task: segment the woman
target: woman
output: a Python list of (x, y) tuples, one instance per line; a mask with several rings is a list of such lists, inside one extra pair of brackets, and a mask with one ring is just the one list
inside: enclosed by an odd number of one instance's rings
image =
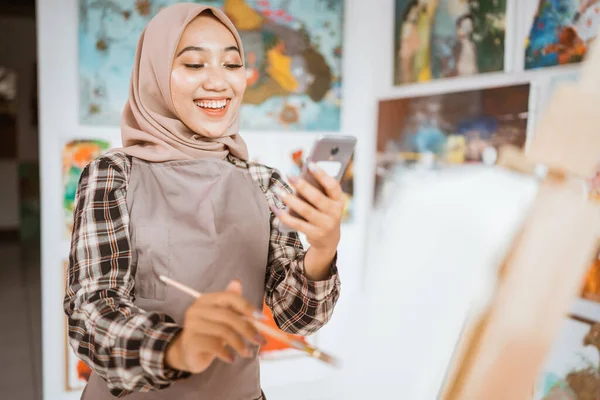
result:
[(454, 57), (456, 64), (454, 76), (464, 76), (473, 75), (479, 73), (477, 63), (477, 49), (475, 44), (472, 39), (474, 25), (473, 16), (470, 14), (465, 14), (458, 18), (456, 24), (457, 40), (453, 48)]
[(398, 71), (398, 75), (396, 83), (416, 83), (415, 56), (420, 46), (420, 40), (417, 23), (420, 10), (418, 2), (416, 0), (407, 6), (402, 23), (400, 37), (400, 47), (398, 53), (398, 62), (400, 67)]
[[(82, 173), (77, 196), (65, 303), (71, 347), (94, 370), (82, 398), (100, 400), (126, 396), (131, 399), (199, 399), (238, 400), (262, 399), (257, 352), (263, 339), (248, 319), (257, 314), (264, 298), (281, 330), (306, 336), (322, 327), (329, 319), (340, 292), (335, 260), (344, 202), (340, 185), (314, 166), (313, 173), (326, 188), (326, 196), (300, 178), (291, 178), (291, 183), (311, 204), (301, 201), (282, 180), (278, 172), (264, 166), (247, 162), (247, 148), (238, 133), (238, 115), (246, 84), (242, 43), (230, 20), (216, 8), (185, 3), (166, 7), (150, 22), (140, 37), (131, 81), (130, 98), (124, 110), (121, 127), (123, 148), (109, 153), (89, 164)], [(205, 293), (196, 301), (161, 283), (161, 273)], [(306, 234), (310, 247), (305, 253), (296, 233), (282, 233), (278, 229), (281, 223)], [(292, 218), (284, 206), (299, 212), (307, 221)]]

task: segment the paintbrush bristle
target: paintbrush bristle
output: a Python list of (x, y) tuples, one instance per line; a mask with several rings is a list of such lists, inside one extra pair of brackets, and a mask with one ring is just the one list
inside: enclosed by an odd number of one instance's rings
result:
[(332, 366), (338, 368), (341, 366), (339, 360), (328, 354), (322, 352), (318, 352), (320, 353), (314, 355), (315, 357), (316, 358), (323, 362), (327, 363), (327, 364)]
[(306, 351), (313, 357), (321, 361), (333, 366), (337, 367), (341, 366), (338, 360), (332, 356), (317, 349), (310, 346), (306, 346)]

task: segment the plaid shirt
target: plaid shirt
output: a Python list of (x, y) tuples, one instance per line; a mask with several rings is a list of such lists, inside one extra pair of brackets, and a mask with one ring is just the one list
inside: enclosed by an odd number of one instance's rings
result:
[[(143, 310), (135, 305), (134, 271), (130, 269), (131, 253), (129, 235), (129, 218), (126, 200), (127, 183), (131, 168), (131, 159), (122, 153), (110, 152), (89, 164), (82, 172), (75, 201), (74, 221), (64, 306), (68, 319), (69, 343), (79, 357), (107, 382), (112, 395), (122, 397), (134, 391), (148, 391), (166, 388), (176, 380), (190, 375), (166, 367), (164, 362), (166, 347), (182, 329), (169, 316), (162, 313)], [(329, 278), (322, 281), (310, 281), (304, 274), (304, 250), (296, 232), (283, 233), (278, 230), (278, 221), (271, 212), (271, 230), (268, 261), (265, 279), (265, 300), (280, 328), (289, 333), (307, 335), (316, 331), (328, 321), (339, 296), (340, 285), (335, 260), (331, 266)], [(265, 194), (268, 203), (280, 208), (285, 207), (273, 193), (278, 189), (291, 190), (283, 181), (277, 171), (259, 164), (247, 163), (230, 156), (228, 160), (238, 166), (246, 168)]]

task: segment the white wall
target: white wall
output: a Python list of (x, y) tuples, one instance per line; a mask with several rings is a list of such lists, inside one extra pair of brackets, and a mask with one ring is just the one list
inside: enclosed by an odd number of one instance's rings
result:
[(31, 161), (37, 160), (38, 150), (37, 130), (30, 123), (31, 116), (30, 109), (31, 91), (33, 83), (33, 76), (36, 57), (36, 47), (35, 43), (36, 33), (35, 21), (33, 18), (9, 16), (0, 16), (0, 25), (2, 29), (2, 35), (0, 35), (0, 65), (10, 68), (17, 72), (17, 92), (18, 110), (17, 115), (18, 159), (0, 161), (0, 187), (2, 187), (2, 194), (0, 198), (0, 230), (18, 229), (20, 221), (19, 214), (18, 160)]

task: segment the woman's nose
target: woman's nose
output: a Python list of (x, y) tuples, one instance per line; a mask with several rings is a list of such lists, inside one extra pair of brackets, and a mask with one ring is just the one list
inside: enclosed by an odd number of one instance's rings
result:
[(203, 83), (203, 87), (205, 90), (216, 91), (224, 91), (227, 87), (227, 82), (221, 67), (219, 66), (217, 67), (209, 67), (205, 69), (207, 73), (206, 78)]

